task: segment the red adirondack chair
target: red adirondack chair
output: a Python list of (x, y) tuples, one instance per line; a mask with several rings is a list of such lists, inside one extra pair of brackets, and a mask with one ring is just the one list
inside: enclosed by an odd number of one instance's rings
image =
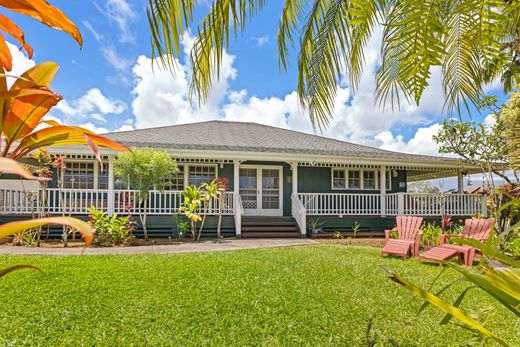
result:
[[(392, 254), (402, 256), (406, 259), (410, 253), (414, 256), (418, 256), (419, 252), (419, 243), (422, 236), (421, 226), (423, 219), (422, 217), (408, 216), (397, 216), (396, 219), (397, 226), (390, 230), (385, 230), (385, 235), (386, 243), (382, 250), (381, 255), (388, 254)], [(396, 230), (398, 234), (398, 239), (391, 239), (389, 234)]]
[(440, 235), (440, 246), (446, 248), (455, 249), (464, 255), (465, 264), (468, 266), (472, 266), (474, 256), (476, 252), (480, 253), (480, 250), (470, 246), (464, 245), (454, 245), (447, 243), (448, 238), (455, 237), (475, 239), (482, 242), (486, 242), (490, 235), (493, 225), (493, 219), (466, 219), (463, 232), (456, 235), (448, 235), (444, 234)]

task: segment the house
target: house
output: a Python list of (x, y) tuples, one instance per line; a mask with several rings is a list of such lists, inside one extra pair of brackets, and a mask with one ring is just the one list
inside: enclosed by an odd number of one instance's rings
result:
[[(229, 235), (249, 237), (258, 236), (291, 236), (306, 235), (308, 221), (320, 216), (325, 231), (350, 230), (355, 222), (360, 223), (362, 231), (380, 233), (387, 227), (393, 226), (395, 216), (400, 214), (438, 217), (444, 214), (464, 217), (486, 212), (485, 197), (481, 194), (463, 194), (462, 189), (462, 173), (469, 174), (479, 172), (478, 167), (465, 164), (456, 159), (394, 152), (314, 135), (254, 123), (219, 121), (204, 122), (111, 133), (105, 135), (130, 147), (145, 147), (165, 150), (177, 161), (180, 170), (164, 192), (155, 191), (150, 193), (148, 212), (151, 217), (149, 227), (156, 236), (168, 236), (176, 233), (175, 217), (181, 200), (180, 193), (187, 185), (210, 181), (218, 177), (226, 177), (230, 184), (224, 196), (224, 231)], [(127, 214), (136, 212), (137, 192), (126, 187), (114, 179), (114, 158), (118, 153), (102, 148), (102, 163), (96, 161), (87, 145), (49, 148), (51, 153), (65, 156), (66, 168), (61, 174), (63, 185), (61, 193), (55, 178), (46, 192), (21, 180), (0, 180), (0, 213), (5, 218), (27, 218), (40, 200), (34, 197), (47, 193), (48, 213), (87, 216), (87, 208), (94, 206), (110, 213)], [(459, 189), (457, 194), (428, 194), (406, 193), (407, 182), (458, 175)], [(208, 217), (208, 231), (212, 232), (215, 226), (214, 217)], [(213, 205), (205, 213), (211, 216), (217, 215), (218, 207)]]

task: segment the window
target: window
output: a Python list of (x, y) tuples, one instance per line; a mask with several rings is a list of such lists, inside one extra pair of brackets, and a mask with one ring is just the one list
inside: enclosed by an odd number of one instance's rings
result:
[(198, 186), (202, 183), (208, 183), (216, 178), (216, 166), (191, 166), (190, 164), (189, 169), (188, 185), (194, 185)]
[(179, 169), (178, 173), (172, 176), (169, 181), (165, 185), (165, 190), (171, 190), (175, 191), (176, 190), (183, 190), (184, 188), (184, 174), (185, 170), (184, 169), (184, 165), (180, 164), (182, 165), (178, 165), (178, 169)]
[(361, 188), (361, 181), (360, 176), (361, 178), (360, 171), (350, 171), (349, 169), (348, 174), (348, 188), (351, 189), (357, 189)]
[(101, 163), (99, 164), (98, 181), (98, 188), (101, 189), (108, 189), (108, 164), (106, 163)]
[(333, 169), (332, 174), (333, 172), (332, 185), (332, 189), (346, 189), (345, 170), (343, 170)]
[(363, 171), (363, 188), (366, 189), (376, 189), (377, 187), (377, 176), (375, 171)]
[(63, 176), (63, 182), (64, 188), (85, 189), (94, 189), (94, 162), (67, 162), (65, 170)]

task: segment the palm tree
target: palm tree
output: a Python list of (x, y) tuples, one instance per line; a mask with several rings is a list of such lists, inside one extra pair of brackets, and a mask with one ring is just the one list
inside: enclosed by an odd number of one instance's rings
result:
[[(340, 74), (346, 72), (352, 89), (357, 89), (364, 66), (364, 49), (376, 28), (383, 26), (382, 63), (377, 74), (377, 100), (382, 105), (389, 101), (393, 108), (403, 98), (419, 104), (424, 90), (428, 85), (431, 72), (434, 67), (441, 67), (445, 106), (448, 113), (459, 112), (461, 107), (480, 106), (484, 85), (499, 78), (504, 91), (509, 92), (515, 84), (520, 82), (520, 0), (285, 0), (278, 29), (278, 50), (279, 66), (282, 71), (288, 70), (289, 47), (299, 43), (297, 88), (300, 105), (308, 111), (313, 126), (320, 128), (327, 126), (333, 113), (335, 96)], [(234, 37), (243, 32), (246, 22), (264, 7), (265, 0), (213, 0), (208, 13), (198, 25), (198, 35), (191, 50), (192, 76), (190, 95), (202, 102), (206, 101), (215, 76), (219, 77), (223, 51), (230, 43), (230, 35)], [(197, 0), (150, 0), (147, 12), (152, 34), (152, 54), (159, 59), (163, 66), (175, 72), (176, 59), (181, 55), (180, 42), (181, 38), (193, 21), (193, 12)]]

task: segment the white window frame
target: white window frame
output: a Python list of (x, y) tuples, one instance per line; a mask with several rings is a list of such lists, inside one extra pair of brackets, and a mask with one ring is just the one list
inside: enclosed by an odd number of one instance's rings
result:
[(184, 165), (184, 186), (185, 188), (190, 184), (189, 181), (190, 167), (213, 167), (215, 171), (215, 174), (213, 179), (218, 179), (218, 165), (216, 164), (200, 164), (196, 163), (192, 164), (187, 163), (185, 164)]
[[(339, 168), (331, 167), (331, 179), (330, 184), (332, 192), (333, 191), (358, 190), (356, 191), (363, 190), (375, 191), (379, 190), (380, 183), (379, 180), (379, 170), (375, 169)], [(349, 185), (349, 171), (360, 171), (360, 188), (351, 188)], [(364, 188), (364, 172), (370, 171), (375, 173), (375, 188)], [(345, 179), (345, 188), (335, 188), (333, 182), (334, 184), (334, 171), (343, 171)], [(391, 170), (387, 170), (386, 175), (389, 184), (385, 187), (387, 191), (391, 190), (392, 179), (391, 174)]]
[[(79, 189), (96, 190), (98, 189), (99, 177), (99, 162), (95, 160), (65, 160), (65, 165), (66, 167), (62, 170), (60, 174), (61, 176), (61, 184), (64, 189)], [(82, 164), (85, 163), (93, 164), (93, 175), (94, 173), (93, 182), (93, 187), (91, 188), (65, 188), (66, 184), (65, 178), (65, 174), (68, 168), (75, 164)]]

